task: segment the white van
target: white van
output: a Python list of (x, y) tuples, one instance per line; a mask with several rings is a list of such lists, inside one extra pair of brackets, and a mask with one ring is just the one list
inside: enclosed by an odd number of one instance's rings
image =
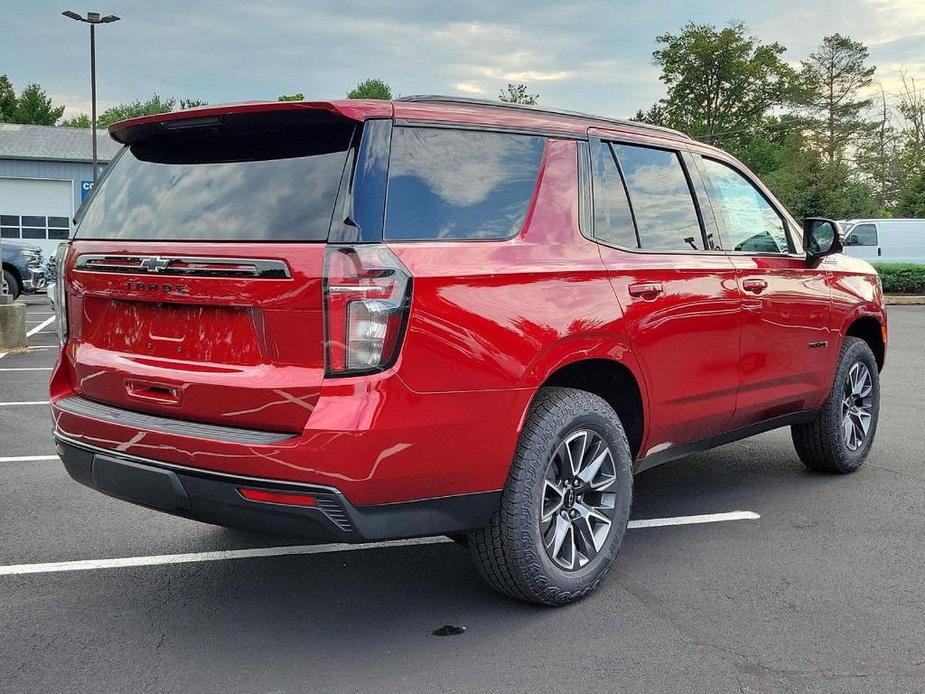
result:
[(870, 262), (905, 262), (925, 264), (925, 219), (855, 219), (842, 222), (844, 254), (864, 259)]

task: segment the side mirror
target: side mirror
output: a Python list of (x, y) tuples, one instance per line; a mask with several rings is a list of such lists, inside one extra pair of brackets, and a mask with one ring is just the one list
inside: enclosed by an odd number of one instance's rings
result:
[(804, 223), (804, 243), (808, 260), (813, 261), (829, 255), (840, 253), (843, 249), (840, 226), (836, 221), (823, 218), (805, 218)]

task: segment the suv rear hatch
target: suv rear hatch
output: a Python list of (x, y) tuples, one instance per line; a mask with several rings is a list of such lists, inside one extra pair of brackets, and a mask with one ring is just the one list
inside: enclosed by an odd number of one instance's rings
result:
[(65, 352), (75, 393), (88, 400), (145, 413), (234, 427), (300, 433), (317, 399), (324, 374), (322, 281), (325, 246), (342, 182), (361, 126), (330, 107), (275, 109), (193, 113), (187, 118), (148, 119), (114, 129), (114, 137), (127, 144), (96, 188), (79, 221), (68, 260), (69, 343)]

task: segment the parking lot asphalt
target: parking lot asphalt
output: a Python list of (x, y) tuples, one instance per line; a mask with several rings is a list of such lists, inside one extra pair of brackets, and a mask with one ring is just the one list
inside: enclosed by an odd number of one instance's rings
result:
[[(617, 565), (601, 588), (585, 601), (560, 610), (512, 602), (483, 586), (464, 549), (450, 542), (312, 554), (0, 576), (0, 692), (280, 692), (369, 691), (888, 692), (925, 692), (925, 454), (921, 440), (925, 400), (925, 307), (897, 306), (890, 309), (890, 336), (878, 440), (866, 465), (855, 475), (835, 477), (808, 472), (797, 460), (787, 430), (776, 431), (643, 473), (636, 478), (633, 518), (646, 519), (745, 510), (761, 514), (757, 520), (630, 530)], [(72, 482), (57, 460), (22, 460), (26, 456), (53, 456), (48, 405), (3, 405), (46, 401), (48, 372), (55, 359), (54, 348), (0, 358), (0, 566), (292, 545), (298, 541), (252, 535), (175, 518), (110, 499)], [(45, 296), (28, 297), (30, 329), (51, 312)], [(56, 345), (52, 325), (29, 338), (33, 347)], [(462, 635), (438, 637), (431, 632), (445, 624), (466, 627)]]

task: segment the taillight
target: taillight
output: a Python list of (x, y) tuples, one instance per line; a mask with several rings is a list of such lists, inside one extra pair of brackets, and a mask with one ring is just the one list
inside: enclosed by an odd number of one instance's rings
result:
[(368, 373), (384, 370), (393, 364), (399, 352), (410, 305), (412, 279), (410, 273), (387, 247), (379, 245), (358, 245), (354, 246), (329, 246), (326, 251), (324, 281), (325, 311), (326, 371), (332, 375)]
[(66, 302), (67, 298), (65, 276), (65, 268), (70, 246), (67, 242), (58, 245), (55, 260), (56, 273), (54, 291), (54, 308), (60, 345), (64, 345), (68, 336), (67, 309)]

